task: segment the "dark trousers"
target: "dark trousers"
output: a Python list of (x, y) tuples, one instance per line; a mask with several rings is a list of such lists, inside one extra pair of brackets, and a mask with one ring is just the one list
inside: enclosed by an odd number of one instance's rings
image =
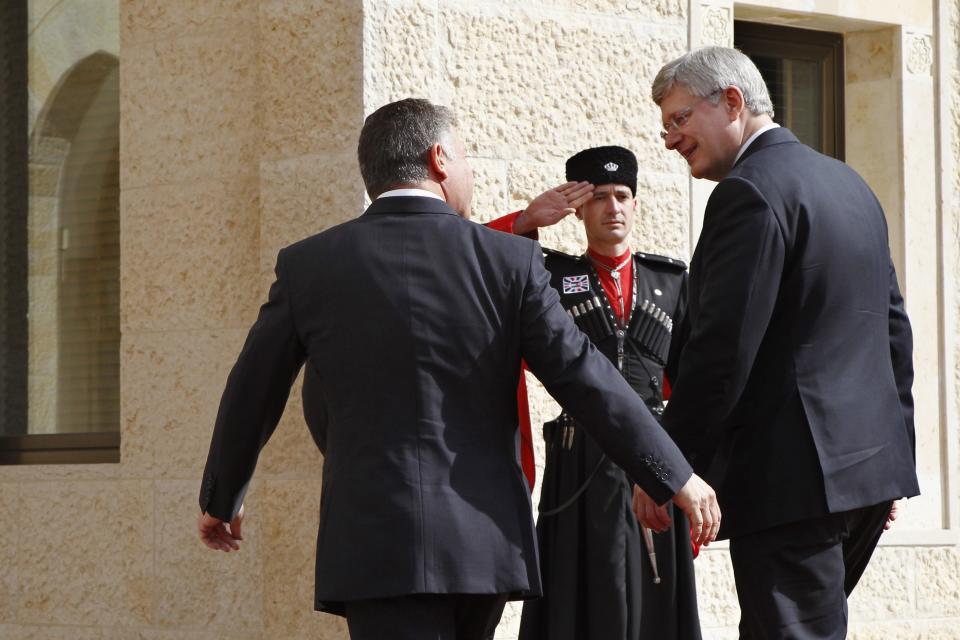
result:
[(731, 539), (730, 552), (741, 610), (740, 635), (741, 640), (832, 640), (845, 638), (847, 630), (847, 598), (859, 580), (877, 544), (890, 508), (890, 502), (786, 525)]
[(346, 602), (346, 616), (351, 640), (487, 640), (492, 638), (503, 611), (507, 599), (504, 595), (444, 594), (416, 594), (399, 597)]

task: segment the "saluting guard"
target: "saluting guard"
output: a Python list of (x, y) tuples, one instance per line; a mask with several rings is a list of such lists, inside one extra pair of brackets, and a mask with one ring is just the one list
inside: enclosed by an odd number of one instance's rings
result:
[[(524, 604), (519, 640), (631, 639), (644, 638), (696, 640), (701, 637), (696, 596), (692, 549), (687, 521), (680, 512), (673, 512), (673, 528), (646, 537), (633, 512), (633, 484), (624, 472), (604, 455), (596, 443), (565, 413), (545, 424), (546, 458), (537, 526), (545, 596)], [(585, 149), (566, 161), (566, 180), (592, 183), (593, 193), (576, 201), (576, 216), (583, 222), (589, 248), (582, 256), (545, 249), (545, 263), (563, 307), (589, 339), (613, 364), (655, 415), (661, 415), (669, 388), (665, 373), (674, 328), (682, 318), (686, 304), (687, 265), (679, 259), (630, 250), (629, 242), (636, 209), (637, 160), (632, 152), (620, 146)], [(525, 233), (520, 216), (513, 214), (491, 224), (499, 229)], [(571, 199), (581, 193), (573, 182), (557, 189)], [(520, 404), (521, 420), (529, 420), (526, 406)]]

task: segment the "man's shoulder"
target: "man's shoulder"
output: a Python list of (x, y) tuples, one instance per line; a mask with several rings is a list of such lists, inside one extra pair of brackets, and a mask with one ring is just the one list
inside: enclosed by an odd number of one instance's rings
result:
[(645, 252), (635, 252), (635, 257), (640, 264), (644, 266), (655, 270), (671, 272), (679, 274), (683, 273), (687, 268), (686, 262), (678, 258)]
[(543, 254), (546, 268), (552, 273), (567, 273), (583, 271), (587, 267), (587, 263), (583, 255), (576, 255), (549, 248), (543, 248)]
[(315, 250), (317, 246), (335, 238), (338, 235), (348, 231), (360, 223), (362, 217), (358, 217), (337, 224), (294, 242), (281, 249), (281, 253), (290, 254), (296, 254)]

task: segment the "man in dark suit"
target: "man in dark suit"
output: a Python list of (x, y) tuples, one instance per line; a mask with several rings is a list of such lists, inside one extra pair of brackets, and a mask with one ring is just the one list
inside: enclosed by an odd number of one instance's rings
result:
[[(889, 252), (885, 218), (877, 199), (861, 178), (845, 164), (815, 152), (772, 121), (773, 110), (764, 81), (751, 60), (734, 49), (707, 46), (666, 64), (653, 82), (653, 99), (661, 108), (665, 145), (685, 157), (694, 177), (719, 181), (706, 206), (703, 229), (690, 266), (688, 313), (682, 331), (688, 334), (674, 360), (673, 391), (663, 424), (700, 473), (715, 485), (725, 515), (720, 537), (728, 537), (742, 613), (741, 638), (843, 638), (846, 632), (846, 598), (860, 577), (884, 527), (893, 500), (919, 494), (915, 470), (912, 398), (912, 335)], [(665, 526), (662, 510), (648, 505), (644, 519), (653, 526)]]
[(345, 615), (353, 638), (490, 638), (506, 600), (539, 596), (541, 585), (529, 494), (516, 457), (517, 387), (521, 357), (563, 406), (585, 426), (612, 458), (661, 505), (671, 499), (692, 517), (699, 540), (710, 541), (720, 524), (713, 491), (699, 479), (632, 390), (574, 326), (550, 285), (539, 244), (468, 222), (474, 178), (450, 111), (421, 100), (405, 100), (384, 106), (366, 119), (358, 147), (361, 174), (373, 203), (361, 217), (285, 248), (278, 256), (275, 281), (228, 380), (215, 427), (200, 494), (200, 536), (209, 547), (226, 551), (238, 548), (240, 507), (259, 453), (277, 424), (293, 381), (304, 361), (319, 380), (321, 417), (310, 421), (314, 438), (325, 456), (317, 549), (316, 609)]

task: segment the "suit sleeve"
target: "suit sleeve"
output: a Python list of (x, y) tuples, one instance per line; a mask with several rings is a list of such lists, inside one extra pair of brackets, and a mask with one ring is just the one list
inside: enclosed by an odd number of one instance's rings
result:
[(889, 272), (890, 283), (889, 326), (891, 360), (905, 425), (915, 458), (914, 404), (912, 393), (914, 374), (912, 357), (913, 349), (913, 339), (911, 326), (905, 310), (904, 303), (899, 287), (894, 266), (890, 259)]
[(549, 392), (594, 438), (604, 452), (659, 504), (667, 502), (689, 479), (693, 471), (677, 447), (656, 421), (645, 405), (607, 359), (599, 353), (563, 310), (558, 294), (550, 285), (550, 276), (544, 266), (541, 248), (538, 243), (531, 243), (530, 269), (524, 288), (521, 311), (521, 352), (528, 366)]
[(693, 454), (719, 436), (719, 431), (743, 392), (760, 345), (766, 332), (777, 299), (785, 258), (785, 242), (778, 222), (767, 202), (750, 182), (736, 178), (721, 181), (711, 196), (698, 249), (699, 257), (691, 277), (697, 283), (689, 303), (697, 316), (689, 318), (689, 335), (679, 354), (677, 378), (673, 382), (672, 396), (664, 415), (664, 425), (685, 453)]
[(217, 416), (201, 487), (200, 506), (202, 510), (224, 521), (232, 519), (238, 511), (253, 473), (260, 451), (272, 434), (283, 412), (291, 387), (304, 360), (305, 352), (294, 326), (287, 287), (283, 274), (283, 255), (281, 251), (276, 268), (276, 280), (271, 287), (267, 301), (261, 308), (257, 319), (250, 330), (238, 359), (228, 378)]

